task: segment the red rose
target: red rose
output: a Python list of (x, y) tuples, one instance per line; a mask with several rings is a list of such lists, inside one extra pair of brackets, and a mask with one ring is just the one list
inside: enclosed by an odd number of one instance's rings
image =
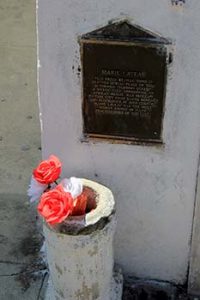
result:
[(38, 206), (38, 211), (46, 220), (46, 222), (52, 225), (58, 223), (60, 223), (65, 220), (72, 211), (73, 207), (73, 199), (70, 193), (66, 193), (61, 185), (59, 185), (54, 189), (44, 193), (41, 197), (40, 202)]
[(83, 193), (77, 197), (74, 201), (74, 207), (72, 213), (72, 215), (76, 216), (85, 214), (86, 210), (87, 202), (87, 196)]
[(33, 175), (35, 179), (39, 182), (43, 184), (49, 184), (57, 180), (60, 175), (61, 171), (61, 163), (57, 157), (53, 155), (51, 155), (48, 159), (41, 162), (36, 169), (33, 170)]

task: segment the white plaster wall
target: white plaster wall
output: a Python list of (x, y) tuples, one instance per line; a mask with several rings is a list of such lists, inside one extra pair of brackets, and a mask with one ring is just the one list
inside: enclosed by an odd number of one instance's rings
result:
[[(172, 6), (170, 0), (81, 0), (44, 0), (39, 2), (38, 16), (39, 34), (39, 57), (41, 66), (39, 80), (41, 118), (42, 122), (42, 136), (43, 156), (47, 157), (51, 153), (58, 155), (64, 163), (63, 174), (69, 176), (74, 175), (93, 179), (111, 187), (116, 197), (118, 216), (118, 224), (115, 244), (116, 258), (126, 273), (130, 273), (140, 277), (153, 278), (181, 283), (185, 281), (187, 272), (193, 214), (197, 165), (199, 151), (200, 131), (200, 103), (199, 99), (200, 65), (200, 36), (199, 32), (200, 24), (200, 0), (188, 0), (184, 6), (178, 7)], [(164, 123), (164, 147), (126, 145), (103, 143), (82, 143), (81, 78), (78, 69), (80, 64), (79, 47), (77, 40), (78, 36), (106, 24), (112, 18), (128, 16), (133, 22), (172, 39), (174, 43), (174, 61), (170, 69), (167, 89), (166, 108)]]

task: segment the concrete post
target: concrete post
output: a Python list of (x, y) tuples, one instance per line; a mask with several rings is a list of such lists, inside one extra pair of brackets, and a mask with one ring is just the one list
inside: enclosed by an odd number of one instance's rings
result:
[(113, 275), (113, 238), (116, 226), (114, 203), (114, 199), (110, 190), (103, 186), (88, 180), (84, 180), (84, 185), (93, 189), (97, 195), (97, 207), (86, 215), (82, 220), (74, 218), (68, 220), (67, 226), (69, 230), (68, 234), (59, 232), (45, 224), (44, 231), (46, 242), (47, 256), (50, 273), (50, 281), (48, 291), (46, 297), (49, 300), (59, 300), (63, 299), (70, 300), (117, 300), (121, 299), (122, 289), (122, 276), (120, 273)]

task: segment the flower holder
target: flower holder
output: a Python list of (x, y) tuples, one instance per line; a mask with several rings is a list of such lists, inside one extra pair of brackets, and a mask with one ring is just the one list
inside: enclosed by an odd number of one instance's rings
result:
[(115, 210), (115, 204), (112, 192), (107, 188), (95, 182), (84, 179), (82, 179), (84, 187), (86, 187), (95, 194), (95, 201), (91, 199), (90, 207), (91, 211), (82, 216), (76, 217), (68, 217), (65, 222), (58, 226), (52, 227), (45, 223), (44, 226), (44, 232), (46, 244), (47, 256), (50, 274), (49, 283), (46, 296), (46, 300), (104, 300), (120, 300), (122, 296), (122, 291), (123, 279), (120, 270), (113, 271), (114, 262), (113, 257), (113, 239), (116, 225)]

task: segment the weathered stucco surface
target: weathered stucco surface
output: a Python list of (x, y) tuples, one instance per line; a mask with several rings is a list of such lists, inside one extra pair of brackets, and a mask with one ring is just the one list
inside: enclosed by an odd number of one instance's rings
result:
[[(117, 202), (118, 224), (115, 245), (117, 261), (123, 266), (124, 272), (133, 274), (137, 276), (172, 281), (178, 283), (184, 283), (187, 272), (194, 204), (197, 164), (199, 152), (200, 126), (199, 82), (200, 76), (200, 43), (199, 34), (200, 20), (199, 16), (200, 6), (200, 0), (187, 1), (183, 6), (172, 5), (171, 1), (149, 0), (101, 0), (65, 0), (61, 1), (45, 0), (39, 2), (38, 19), (39, 30), (40, 88), (40, 105), (42, 125), (42, 134), (43, 156), (45, 157), (51, 153), (57, 154), (64, 163), (63, 174), (69, 176), (74, 175), (87, 178), (94, 179), (110, 187), (114, 194)], [(164, 147), (154, 146), (139, 146), (103, 143), (81, 143), (82, 134), (81, 89), (80, 58), (79, 47), (77, 40), (80, 35), (102, 26), (115, 17), (127, 17), (133, 22), (173, 40), (173, 54), (174, 58), (169, 71), (164, 122)]]

